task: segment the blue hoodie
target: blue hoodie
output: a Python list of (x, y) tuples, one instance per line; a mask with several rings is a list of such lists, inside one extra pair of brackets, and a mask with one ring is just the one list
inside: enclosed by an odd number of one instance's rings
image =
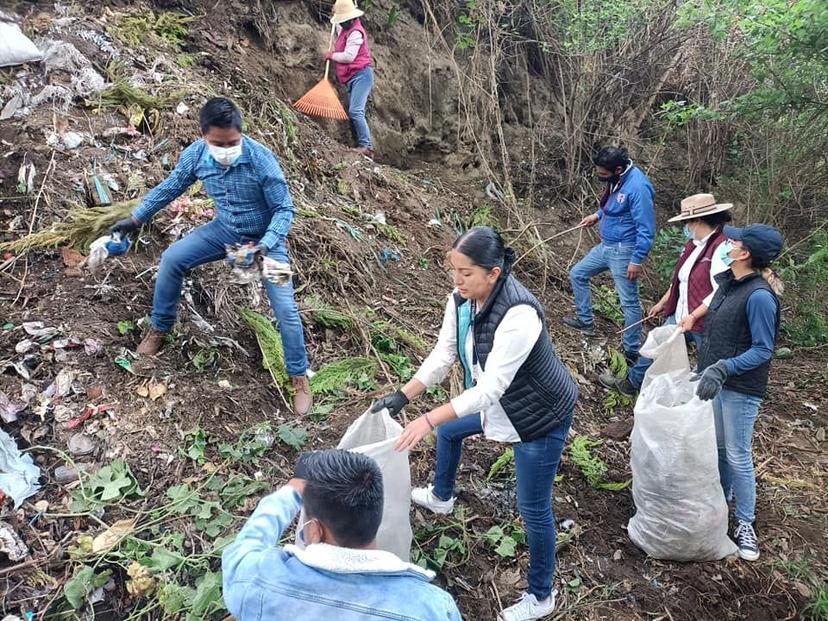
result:
[(630, 263), (642, 264), (647, 257), (653, 244), (656, 226), (653, 204), (655, 191), (648, 177), (638, 168), (631, 164), (621, 176), (620, 184), (604, 190), (609, 193), (602, 207), (596, 212), (600, 220), (600, 234), (603, 242), (610, 244), (623, 244), (635, 247)]
[(278, 546), (280, 539), (301, 508), (301, 497), (291, 486), (285, 486), (263, 499), (235, 539), (224, 551), (222, 559), (224, 601), (228, 609), (239, 621), (304, 620), (357, 621), (462, 621), (453, 598), (445, 591), (429, 583), (434, 573), (404, 562), (392, 553), (380, 550), (352, 549), (321, 543), (308, 545), (303, 551), (292, 545)]

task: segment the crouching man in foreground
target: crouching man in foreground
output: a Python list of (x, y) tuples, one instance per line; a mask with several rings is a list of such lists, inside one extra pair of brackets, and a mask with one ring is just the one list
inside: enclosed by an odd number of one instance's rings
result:
[[(422, 620), (461, 620), (460, 615), (452, 596), (429, 583), (434, 574), (415, 565), (404, 562), (392, 553), (376, 549), (375, 538), (382, 519), (383, 507), (382, 475), (376, 461), (364, 455), (340, 449), (303, 454), (298, 460), (294, 477), (284, 486), (262, 500), (233, 543), (223, 553), (224, 598), (228, 609), (240, 621), (283, 619), (332, 619), (350, 621), (377, 619)], [(307, 545), (304, 550), (292, 545), (278, 547), (279, 541), (304, 504), (306, 520), (298, 526), (298, 538)]]

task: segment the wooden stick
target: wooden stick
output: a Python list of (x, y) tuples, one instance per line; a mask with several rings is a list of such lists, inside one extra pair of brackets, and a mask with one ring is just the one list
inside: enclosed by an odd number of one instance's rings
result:
[(615, 334), (621, 334), (634, 327), (637, 326), (654, 317), (654, 315), (648, 315), (640, 320), (624, 328)]
[[(329, 52), (333, 52), (335, 30), (336, 24), (332, 24), (331, 28), (331, 32), (329, 46)], [(325, 68), (324, 79), (327, 80), (328, 78), (331, 61), (327, 59)]]
[(584, 224), (580, 224), (555, 234), (548, 238), (547, 238), (536, 244), (529, 250), (522, 255), (516, 260), (514, 264), (516, 264), (525, 257), (539, 247), (544, 244), (556, 238), (579, 229), (587, 227), (588, 226)]

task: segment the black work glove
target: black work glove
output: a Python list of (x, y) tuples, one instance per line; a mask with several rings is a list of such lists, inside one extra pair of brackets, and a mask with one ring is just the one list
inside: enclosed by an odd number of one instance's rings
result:
[(141, 228), (141, 224), (136, 222), (131, 216), (116, 222), (110, 229), (110, 234), (119, 234), (123, 237)]
[(373, 403), (370, 410), (373, 413), (380, 411), (384, 408), (388, 408), (389, 414), (393, 417), (398, 416), (403, 408), (409, 404), (409, 400), (402, 391), (398, 390), (393, 393), (384, 396)]
[(708, 401), (716, 397), (722, 389), (724, 384), (728, 377), (728, 374), (724, 360), (720, 360), (703, 371), (703, 373), (692, 376), (690, 380), (699, 382), (696, 393), (701, 400)]

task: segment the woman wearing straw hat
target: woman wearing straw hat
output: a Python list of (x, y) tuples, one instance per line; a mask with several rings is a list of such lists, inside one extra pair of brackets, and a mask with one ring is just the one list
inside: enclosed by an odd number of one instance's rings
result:
[(352, 0), (336, 0), (330, 22), (337, 25), (337, 37), (333, 52), (325, 52), (324, 59), (335, 61), (337, 78), (347, 88), (349, 96), (349, 115), (358, 143), (356, 151), (366, 157), (373, 158), (374, 153), (371, 135), (365, 116), (366, 103), (374, 84), (372, 57), (368, 43), (367, 36), (359, 18), (364, 12), (358, 9)]
[[(699, 350), (704, 329), (704, 317), (718, 285), (714, 276), (728, 269), (715, 251), (725, 240), (722, 227), (731, 220), (730, 211), (734, 205), (727, 203), (717, 203), (712, 194), (697, 194), (681, 200), (681, 213), (667, 221), (673, 223), (682, 223), (687, 242), (680, 255), (673, 274), (671, 286), (651, 310), (648, 316), (666, 315), (668, 323), (679, 324), (685, 332), (688, 343), (693, 343)], [(635, 365), (630, 368), (625, 378), (619, 378), (610, 372), (600, 375), (598, 380), (601, 385), (631, 396), (639, 390), (646, 371), (653, 361), (642, 356)]]

